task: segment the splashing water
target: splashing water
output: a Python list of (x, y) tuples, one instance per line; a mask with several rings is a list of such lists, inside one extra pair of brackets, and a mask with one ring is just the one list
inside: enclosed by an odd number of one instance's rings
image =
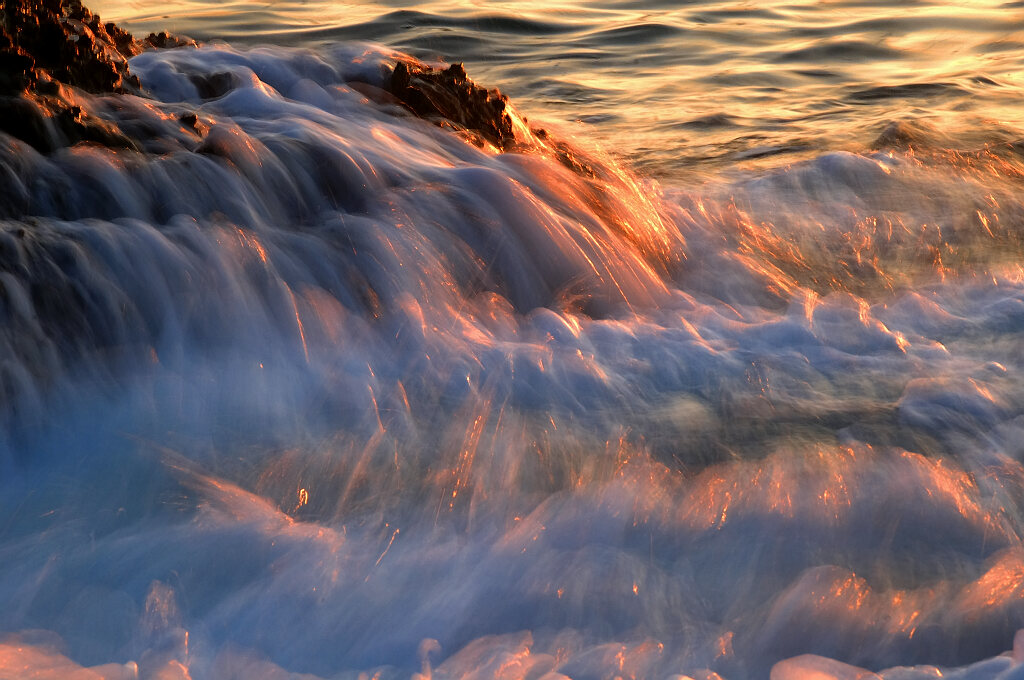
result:
[(0, 207), (0, 470), (0, 677), (125, 678), (383, 677), (574, 678), (861, 678), (872, 668), (887, 679), (1012, 677), (1020, 673), (1024, 603), (1021, 326), (1024, 316), (1019, 183), (1024, 165), (1013, 147), (957, 152), (925, 147), (829, 152), (757, 173), (726, 172), (697, 187), (640, 179), (584, 142), (566, 149), (517, 121), (523, 144), (506, 154), (411, 116), (382, 94), (385, 68), (397, 56), (385, 48), (348, 42), (305, 48), (223, 46), (144, 53), (131, 64), (153, 97), (83, 97), (83, 105), (146, 144), (138, 152), (79, 145), (45, 156), (8, 137), (0, 150), (5, 186)]

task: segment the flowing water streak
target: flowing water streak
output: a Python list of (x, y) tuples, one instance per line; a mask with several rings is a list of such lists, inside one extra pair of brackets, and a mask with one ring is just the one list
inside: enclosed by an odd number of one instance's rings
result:
[[(953, 677), (992, 677), (1017, 670), (1020, 655), (998, 658), (1024, 620), (1019, 332), (1024, 306), (1019, 238), (1021, 161), (1012, 147), (951, 152), (934, 146), (820, 153), (802, 162), (751, 174), (728, 171), (699, 187), (642, 181), (582, 144), (575, 169), (543, 138), (528, 137), (520, 153), (502, 154), (417, 119), (372, 93), (393, 54), (379, 47), (334, 42), (313, 50), (214, 47), (143, 54), (131, 63), (155, 98), (103, 97), (83, 101), (147, 144), (142, 153), (78, 146), (45, 157), (13, 140), (3, 146), (2, 305), (3, 492), (0, 496), (0, 627), (16, 634), (0, 644), (0, 670), (30, 668), (53, 677), (279, 677), (283, 673), (506, 677), (765, 677), (775, 662), (779, 679), (850, 672), (809, 652), (880, 670), (898, 664), (961, 664), (993, 657)], [(882, 672), (885, 678), (936, 676), (924, 666)], [(195, 111), (200, 134), (180, 117)]]

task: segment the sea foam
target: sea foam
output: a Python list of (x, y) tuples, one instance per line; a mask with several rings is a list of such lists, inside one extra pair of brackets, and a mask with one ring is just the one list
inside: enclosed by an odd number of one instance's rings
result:
[(143, 53), (130, 62), (150, 96), (83, 97), (84, 105), (142, 142), (139, 151), (80, 145), (43, 155), (12, 139), (0, 149), (0, 167), (13, 178), (0, 225), (0, 401), (3, 411), (0, 578), (1, 669), (47, 677), (403, 677), (652, 677), (809, 679), (934, 677), (1009, 678), (1019, 673), (1019, 654), (1001, 655), (1023, 622), (1019, 443), (1022, 391), (1017, 340), (1024, 280), (1007, 258), (1020, 208), (998, 158), (979, 168), (891, 153), (834, 153), (765, 174), (724, 176), (700, 187), (668, 186), (634, 176), (595, 150), (533, 134), (520, 117), (521, 146), (508, 152), (413, 116), (383, 93), (394, 52), (346, 42), (313, 49), (208, 47)]

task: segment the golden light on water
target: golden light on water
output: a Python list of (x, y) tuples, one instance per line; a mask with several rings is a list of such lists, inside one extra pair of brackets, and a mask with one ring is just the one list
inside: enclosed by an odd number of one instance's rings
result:
[[(234, 40), (320, 43), (334, 35), (359, 39), (360, 31), (401, 48), (410, 39), (417, 57), (466, 62), (473, 78), (511, 93), (520, 110), (532, 119), (556, 124), (564, 135), (584, 135), (611, 152), (636, 159), (658, 171), (691, 172), (699, 164), (741, 161), (752, 166), (804, 158), (825, 147), (859, 150), (871, 145), (878, 133), (923, 95), (933, 100), (918, 118), (947, 138), (971, 138), (971, 147), (1000, 141), (977, 131), (995, 120), (1000, 128), (1024, 129), (1024, 116), (1011, 93), (1020, 85), (1019, 52), (1024, 40), (1024, 11), (992, 1), (924, 4), (895, 11), (871, 4), (760, 2), (756, 19), (746, 3), (710, 2), (673, 8), (534, 1), (489, 3), (439, 1), (409, 4), (298, 2), (235, 2), (215, 8), (196, 0), (158, 9), (146, 2), (109, 0), (96, 7), (101, 14), (141, 33), (163, 30)], [(536, 50), (538, 36), (510, 33), (490, 19), (504, 14), (534, 23), (557, 36), (546, 59), (544, 77), (582, 94), (565, 102), (537, 93), (535, 65), (520, 74), (504, 60), (448, 47), (446, 33), (468, 41), (523, 43), (522, 50)], [(442, 30), (435, 44), (423, 35), (433, 25), (427, 17), (449, 17), (459, 22)], [(373, 23), (399, 9), (415, 13), (379, 26)], [(632, 46), (620, 36), (636, 36)]]
[[(363, 677), (474, 678), (757, 678), (879, 680), (856, 664), (1011, 662), (998, 655), (1023, 613), (1019, 348), (1022, 295), (1024, 11), (998, 2), (898, 5), (839, 2), (537, 3), (188, 3), (172, 7), (111, 3), (96, 10), (137, 30), (165, 28), (232, 40), (197, 50), (148, 52), (132, 63), (154, 83), (151, 102), (132, 110), (133, 95), (96, 96), (94, 105), (145, 136), (142, 150), (109, 152), (91, 143), (53, 154), (7, 148), (36, 185), (104, 193), (95, 215), (25, 218), (31, 229), (0, 225), (0, 311), (16, 321), (0, 346), (26, 364), (0, 362), (0, 400), (22, 389), (30, 396), (15, 405), (54, 438), (39, 445), (46, 494), (22, 480), (0, 550), (18, 568), (0, 573), (0, 592), (27, 628), (38, 620), (65, 633), (74, 652), (140, 660), (140, 666), (87, 667), (34, 633), (0, 639), (0, 677), (32, 667), (68, 677), (189, 677), (192, 668)], [(451, 122), (417, 114), (388, 90), (399, 50), (465, 64), (474, 80), (510, 91), (517, 142), (501, 149)], [(119, 624), (97, 632), (77, 621), (110, 605)], [(204, 74), (231, 75), (228, 92), (198, 94)], [(199, 138), (181, 127), (182, 114), (204, 123)], [(64, 303), (39, 300), (61, 283)], [(304, 46), (246, 49), (261, 40)], [(52, 384), (68, 392), (44, 404)]]

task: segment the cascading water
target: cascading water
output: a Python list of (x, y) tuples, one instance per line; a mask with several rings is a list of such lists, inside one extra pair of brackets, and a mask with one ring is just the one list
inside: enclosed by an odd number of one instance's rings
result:
[(652, 678), (684, 673), (697, 680), (775, 678), (858, 677), (848, 663), (883, 671), (886, 680), (934, 677), (940, 664), (955, 678), (1017, 677), (1022, 652), (1000, 657), (1024, 622), (1021, 328), (1024, 312), (1019, 181), (1024, 165), (1016, 153), (831, 152), (772, 171), (722, 176), (699, 187), (661, 186), (584, 147), (561, 147), (516, 117), (521, 144), (507, 152), (412, 116), (384, 92), (394, 53), (368, 44), (336, 43), (316, 49), (207, 47), (144, 53), (130, 63), (151, 96), (82, 96), (82, 105), (143, 144), (136, 150), (81, 144), (44, 154), (8, 136), (0, 152), (4, 184), (0, 230), (0, 630), (0, 677), (181, 678), (330, 677)]

